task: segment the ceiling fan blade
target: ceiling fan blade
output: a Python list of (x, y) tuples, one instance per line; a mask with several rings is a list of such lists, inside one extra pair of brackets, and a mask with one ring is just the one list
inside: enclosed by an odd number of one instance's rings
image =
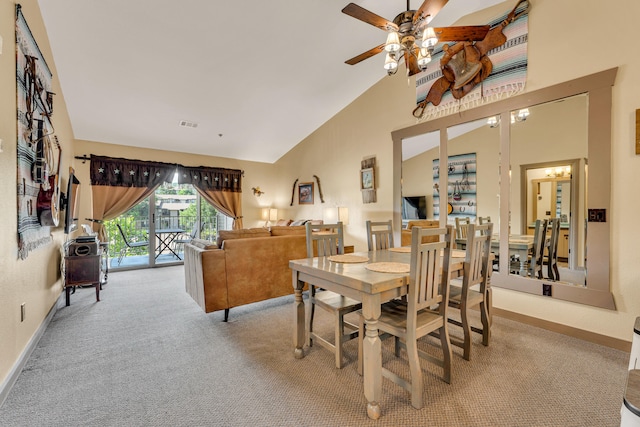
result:
[(425, 0), (417, 11), (414, 15), (413, 19), (413, 23), (416, 24), (420, 20), (430, 16), (432, 20), (437, 14), (446, 4), (449, 0)]
[(434, 30), (439, 42), (450, 41), (470, 41), (483, 40), (490, 29), (489, 24), (484, 26), (464, 26), (448, 27), (434, 28)]
[(420, 72), (421, 71), (419, 66), (418, 65), (416, 56), (414, 54), (407, 52), (406, 51), (404, 55), (405, 59), (405, 64), (408, 71), (408, 76), (412, 76)]
[(345, 62), (345, 63), (350, 65), (354, 65), (379, 53), (383, 51), (384, 49), (385, 44), (382, 44), (369, 50), (357, 56), (346, 61)]
[(353, 3), (350, 3), (342, 9), (342, 12), (350, 16), (381, 29), (385, 31), (393, 30), (398, 31), (398, 26), (392, 22), (385, 19), (376, 14)]

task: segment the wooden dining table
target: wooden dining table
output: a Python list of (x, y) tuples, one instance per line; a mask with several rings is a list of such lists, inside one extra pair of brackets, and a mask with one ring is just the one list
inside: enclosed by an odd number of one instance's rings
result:
[[(303, 286), (307, 283), (335, 292), (362, 302), (362, 311), (365, 323), (366, 332), (363, 345), (364, 369), (364, 393), (367, 400), (367, 415), (373, 419), (378, 419), (381, 414), (380, 402), (382, 395), (382, 365), (381, 342), (376, 324), (381, 314), (381, 306), (384, 302), (408, 294), (409, 273), (387, 273), (368, 270), (365, 265), (369, 263), (389, 262), (410, 264), (410, 252), (397, 249), (353, 253), (353, 255), (369, 258), (367, 262), (347, 263), (330, 261), (328, 257), (320, 257), (292, 260), (288, 263), (292, 271), (292, 281), (295, 295), (294, 356), (299, 359), (304, 357), (305, 329), (305, 306), (302, 296)], [(451, 278), (463, 275), (464, 251), (455, 251), (452, 255)]]

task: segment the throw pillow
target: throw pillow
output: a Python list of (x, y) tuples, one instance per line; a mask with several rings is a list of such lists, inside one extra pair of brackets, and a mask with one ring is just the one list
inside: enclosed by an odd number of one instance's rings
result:
[(304, 226), (275, 226), (271, 228), (271, 235), (274, 236), (299, 235), (306, 235), (306, 230)]
[(277, 221), (275, 225), (278, 226), (289, 226), (293, 221), (294, 220), (289, 220), (281, 219)]
[(291, 223), (290, 226), (298, 226), (305, 225), (305, 223), (309, 220), (296, 220)]
[(218, 247), (215, 242), (207, 241), (209, 240), (199, 239), (195, 239), (195, 238), (191, 240), (190, 244), (199, 248), (207, 250), (208, 249), (217, 249)]
[(222, 247), (223, 240), (234, 239), (246, 238), (261, 237), (270, 237), (271, 234), (268, 229), (262, 228), (251, 228), (253, 229), (230, 230), (218, 230), (218, 247)]

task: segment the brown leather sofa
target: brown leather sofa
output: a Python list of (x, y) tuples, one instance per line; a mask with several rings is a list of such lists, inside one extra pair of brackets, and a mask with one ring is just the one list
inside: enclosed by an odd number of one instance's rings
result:
[(230, 308), (286, 295), (293, 293), (292, 276), (288, 260), (306, 258), (306, 239), (304, 226), (297, 227), (274, 227), (270, 229), (256, 229), (219, 232), (218, 244), (196, 239), (185, 245), (184, 254), (185, 281), (187, 293), (197, 302), (206, 313), (225, 309), (225, 321), (227, 321)]
[[(436, 228), (440, 225), (438, 220), (413, 220), (408, 222), (406, 229), (401, 229), (401, 246), (410, 246), (412, 238), (412, 231), (411, 229), (415, 226), (432, 228)], [(431, 236), (426, 236), (422, 238), (424, 243), (434, 242), (437, 241), (437, 237)]]

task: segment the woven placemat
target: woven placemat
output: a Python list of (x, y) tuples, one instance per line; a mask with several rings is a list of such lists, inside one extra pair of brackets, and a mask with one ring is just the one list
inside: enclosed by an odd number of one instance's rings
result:
[(405, 263), (393, 262), (378, 262), (376, 263), (372, 263), (365, 266), (366, 269), (377, 272), (390, 273), (410, 273), (410, 264)]
[(411, 247), (409, 246), (402, 246), (404, 247), (399, 247), (389, 248), (389, 251), (403, 253), (410, 253), (411, 251)]
[(342, 263), (361, 263), (366, 262), (370, 259), (368, 257), (356, 255), (346, 254), (341, 254), (339, 255), (333, 255), (327, 258), (331, 261)]

